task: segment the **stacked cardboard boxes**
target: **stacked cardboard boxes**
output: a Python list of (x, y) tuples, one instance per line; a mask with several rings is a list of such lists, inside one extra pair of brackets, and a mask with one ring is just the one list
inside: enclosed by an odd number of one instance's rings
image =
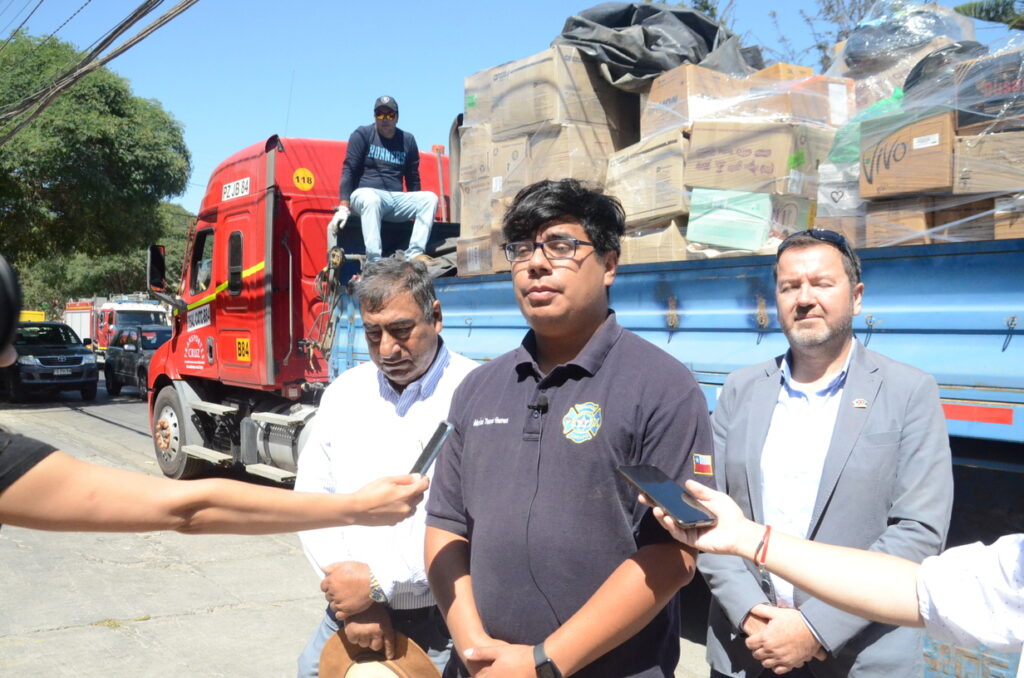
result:
[(459, 182), (461, 232), (457, 248), (460, 275), (474, 275), (504, 271), (510, 267), (501, 253), (501, 220), (505, 209), (520, 189), (539, 180), (572, 177), (598, 185), (604, 182), (608, 156), (617, 149), (636, 140), (637, 113), (629, 107), (637, 99), (608, 85), (574, 47), (556, 46), (544, 52), (477, 73), (466, 79), (466, 124), (460, 131), (461, 155)]

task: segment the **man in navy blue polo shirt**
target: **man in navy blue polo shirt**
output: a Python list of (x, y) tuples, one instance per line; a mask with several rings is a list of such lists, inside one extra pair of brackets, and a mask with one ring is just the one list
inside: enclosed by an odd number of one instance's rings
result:
[(459, 655), (450, 660), (445, 676), (468, 676), (466, 665), (517, 675), (560, 676), (673, 676), (679, 653), (677, 590), (692, 579), (695, 553), (672, 543), (615, 469), (618, 465), (645, 463), (657, 466), (679, 482), (692, 477), (712, 486), (712, 439), (707, 404), (695, 379), (680, 362), (619, 325), (608, 305), (608, 289), (615, 277), (624, 218), (619, 202), (570, 180), (540, 182), (522, 189), (504, 218), (504, 232), (516, 299), (531, 328), (521, 346), (470, 373), (454, 394), (449, 418), (455, 429), (439, 459), (427, 508), (426, 562), (432, 590), (445, 615)]

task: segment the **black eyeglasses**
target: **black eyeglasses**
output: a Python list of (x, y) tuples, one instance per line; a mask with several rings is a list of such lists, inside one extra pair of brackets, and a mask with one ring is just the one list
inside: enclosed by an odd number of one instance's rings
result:
[(799, 237), (810, 237), (820, 241), (829, 243), (834, 245), (849, 259), (853, 260), (853, 253), (845, 237), (841, 234), (830, 230), (824, 229), (814, 228), (795, 232), (787, 236), (780, 244), (777, 250), (777, 260), (786, 248), (793, 244), (794, 240)]
[(572, 258), (580, 245), (593, 246), (593, 243), (573, 238), (555, 238), (544, 242), (532, 241), (518, 241), (506, 243), (503, 247), (506, 258), (511, 263), (525, 262), (531, 259), (536, 249), (540, 248), (548, 260), (559, 260)]

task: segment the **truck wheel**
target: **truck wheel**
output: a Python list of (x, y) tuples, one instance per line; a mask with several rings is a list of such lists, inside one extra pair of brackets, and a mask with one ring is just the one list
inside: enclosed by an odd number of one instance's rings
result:
[(145, 370), (140, 370), (137, 376), (138, 382), (138, 392), (141, 400), (146, 401), (148, 397), (148, 376)]
[(97, 394), (98, 382), (92, 382), (92, 383), (82, 387), (80, 391), (82, 399), (85, 401), (94, 401)]
[(109, 368), (104, 370), (105, 389), (110, 396), (117, 396), (120, 392), (122, 387), (121, 383), (117, 381), (116, 377)]
[(182, 414), (183, 410), (174, 387), (164, 387), (158, 394), (154, 404), (153, 429), (154, 449), (159, 466), (166, 476), (176, 479), (186, 479), (198, 476), (203, 468), (202, 460), (188, 457), (183, 450), (185, 421)]

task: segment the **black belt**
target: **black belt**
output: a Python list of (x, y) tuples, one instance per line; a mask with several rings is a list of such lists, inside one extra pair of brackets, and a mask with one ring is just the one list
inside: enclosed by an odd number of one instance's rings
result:
[(425, 607), (408, 609), (396, 609), (388, 608), (393, 619), (399, 619), (407, 621), (417, 621), (426, 619), (440, 612), (435, 605)]

